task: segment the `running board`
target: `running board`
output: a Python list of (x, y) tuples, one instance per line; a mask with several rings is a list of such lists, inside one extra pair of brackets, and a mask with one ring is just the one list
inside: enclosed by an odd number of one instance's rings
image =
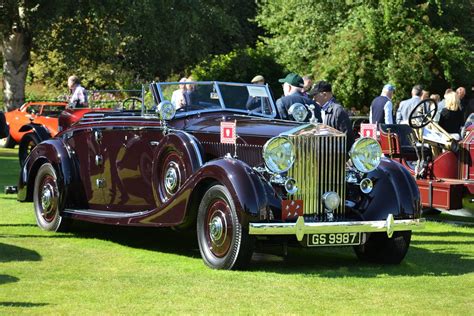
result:
[(149, 211), (131, 212), (120, 212), (102, 211), (90, 209), (65, 209), (63, 212), (70, 215), (89, 216), (107, 218), (122, 218), (139, 217), (149, 213)]

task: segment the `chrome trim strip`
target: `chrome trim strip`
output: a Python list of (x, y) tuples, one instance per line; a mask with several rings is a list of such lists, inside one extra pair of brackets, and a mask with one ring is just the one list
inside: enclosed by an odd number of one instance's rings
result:
[(112, 218), (120, 218), (137, 217), (142, 216), (150, 212), (151, 211), (129, 212), (119, 212), (103, 211), (88, 209), (66, 209), (62, 212), (73, 215), (91, 216), (95, 217)]
[(249, 223), (249, 235), (295, 235), (300, 242), (306, 234), (327, 233), (364, 232), (362, 233), (379, 232), (386, 232), (389, 238), (394, 231), (410, 231), (424, 229), (425, 223), (425, 218), (406, 220), (394, 220), (391, 213), (386, 220), (372, 221), (329, 222), (310, 222), (306, 223), (303, 216), (299, 216), (296, 223)]

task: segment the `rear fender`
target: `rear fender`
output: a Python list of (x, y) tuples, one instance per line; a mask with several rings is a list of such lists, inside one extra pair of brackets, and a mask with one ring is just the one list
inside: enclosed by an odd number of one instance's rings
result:
[(18, 132), (26, 132), (30, 131), (35, 134), (40, 142), (51, 138), (52, 137), (48, 129), (42, 125), (33, 123), (31, 123), (21, 127)]
[(43, 142), (38, 145), (32, 150), (20, 172), (20, 177), (18, 187), (18, 201), (32, 201), (33, 197), (34, 183), (37, 172), (43, 163), (51, 163), (57, 173), (58, 181), (63, 189), (65, 189), (63, 196), (67, 197), (67, 190), (77, 177), (77, 172), (72, 160), (71, 155), (62, 139), (60, 138), (54, 138)]
[(389, 214), (393, 214), (395, 218), (419, 218), (421, 213), (421, 203), (419, 190), (413, 177), (400, 163), (383, 157), (378, 168), (367, 175), (371, 178), (374, 184), (374, 188), (366, 200), (366, 206), (362, 216), (366, 220), (381, 220), (386, 219)]

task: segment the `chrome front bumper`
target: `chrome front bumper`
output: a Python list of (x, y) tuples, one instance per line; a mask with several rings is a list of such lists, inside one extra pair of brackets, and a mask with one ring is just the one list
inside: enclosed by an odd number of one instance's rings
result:
[(296, 223), (249, 223), (249, 235), (295, 235), (299, 241), (303, 240), (304, 235), (308, 234), (331, 233), (362, 232), (362, 233), (379, 232), (386, 232), (390, 239), (395, 231), (410, 231), (423, 229), (425, 225), (425, 218), (409, 220), (394, 220), (393, 214), (389, 214), (386, 220), (380, 221), (362, 221), (340, 222), (312, 222), (306, 223), (303, 217), (299, 216)]

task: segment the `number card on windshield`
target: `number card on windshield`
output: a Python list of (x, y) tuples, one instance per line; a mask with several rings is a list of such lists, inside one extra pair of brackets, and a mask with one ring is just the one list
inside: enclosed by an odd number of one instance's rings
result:
[(221, 143), (232, 144), (236, 144), (236, 122), (221, 122), (220, 127), (220, 141)]
[(362, 137), (368, 137), (376, 139), (376, 136), (377, 124), (373, 124), (363, 123), (360, 126), (360, 133)]

